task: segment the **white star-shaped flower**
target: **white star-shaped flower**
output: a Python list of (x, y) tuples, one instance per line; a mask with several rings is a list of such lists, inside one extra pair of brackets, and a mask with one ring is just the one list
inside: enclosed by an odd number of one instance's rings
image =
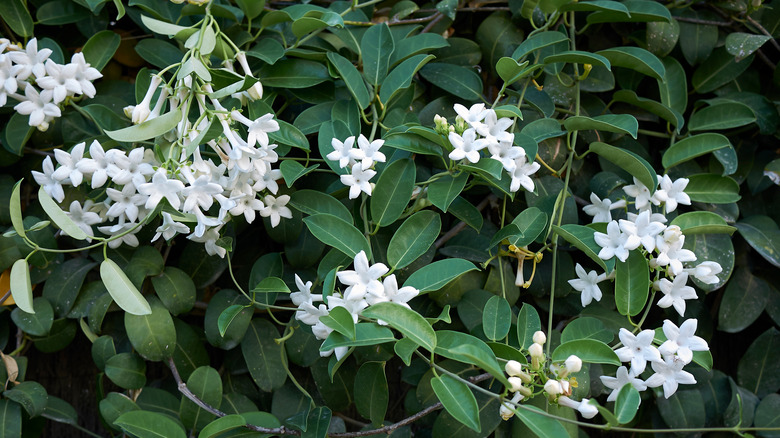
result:
[(612, 390), (607, 399), (608, 403), (616, 400), (619, 392), (626, 384), (631, 384), (638, 391), (643, 391), (647, 389), (647, 387), (644, 381), (638, 378), (624, 366), (617, 368), (616, 377), (602, 376), (600, 378), (604, 386)]
[(169, 240), (172, 238), (178, 233), (184, 234), (190, 232), (189, 227), (182, 223), (174, 221), (171, 215), (166, 212), (162, 212), (163, 222), (156, 230), (156, 233), (151, 240), (153, 242), (157, 240), (161, 235), (165, 240)]
[(317, 301), (322, 301), (323, 299), (321, 294), (311, 294), (311, 288), (313, 283), (310, 281), (304, 283), (302, 279), (295, 273), (295, 283), (298, 288), (298, 292), (294, 292), (290, 294), (290, 298), (294, 305), (299, 306), (303, 303), (310, 303)]
[[(97, 213), (89, 211), (88, 205), (91, 201), (86, 202), (83, 209), (82, 206), (78, 201), (73, 201), (69, 207), (69, 211), (65, 212), (68, 217), (82, 230), (90, 237), (95, 237), (91, 226), (102, 222), (102, 220)], [(63, 234), (68, 234), (64, 231), (63, 229)], [(87, 239), (88, 243), (92, 239)]]
[(674, 278), (673, 282), (665, 278), (655, 282), (654, 286), (665, 294), (658, 302), (658, 307), (667, 308), (672, 306), (683, 317), (686, 307), (685, 299), (697, 299), (696, 291), (691, 287), (686, 285), (688, 277), (688, 273), (682, 272)]
[(454, 109), (459, 116), (469, 125), (473, 128), (484, 125), (482, 122), (488, 114), (484, 103), (473, 104), (469, 109), (460, 104), (454, 104)]
[(625, 262), (629, 255), (629, 251), (638, 247), (640, 242), (638, 237), (621, 232), (618, 222), (613, 220), (608, 225), (606, 234), (598, 232), (594, 232), (594, 239), (597, 244), (602, 247), (598, 255), (602, 260), (608, 260), (616, 256), (620, 261)]
[(644, 370), (648, 361), (653, 362), (662, 362), (661, 355), (657, 348), (653, 346), (654, 330), (644, 330), (637, 335), (634, 334), (622, 327), (619, 332), (619, 338), (623, 346), (614, 352), (622, 362), (631, 362), (631, 373), (636, 376), (640, 375)]
[(137, 187), (139, 193), (143, 195), (149, 196), (144, 207), (151, 210), (155, 208), (163, 198), (167, 199), (171, 207), (178, 210), (181, 204), (180, 194), (184, 188), (184, 184), (179, 180), (167, 178), (167, 171), (163, 168), (159, 168), (152, 178), (152, 182), (141, 184)]
[(579, 278), (568, 280), (568, 283), (576, 290), (581, 292), (581, 302), (583, 307), (589, 305), (593, 299), (600, 301), (602, 297), (602, 293), (598, 286), (599, 282), (604, 281), (607, 277), (606, 273), (599, 274), (594, 270), (587, 272), (585, 270), (578, 262), (575, 267), (575, 270)]
[(362, 157), (360, 160), (362, 169), (367, 170), (374, 166), (374, 162), (385, 162), (386, 158), (384, 154), (378, 150), (384, 145), (384, 140), (378, 138), (370, 143), (365, 136), (361, 134), (357, 139), (358, 148), (361, 152)]
[(686, 178), (680, 178), (674, 181), (667, 175), (664, 175), (659, 182), (660, 188), (656, 193), (656, 197), (659, 201), (664, 203), (665, 213), (670, 213), (676, 210), (678, 204), (687, 205), (691, 205), (691, 199), (684, 191), (690, 180)]
[(513, 134), (506, 131), (513, 123), (512, 119), (506, 117), (498, 119), (495, 111), (491, 109), (486, 110), (485, 118), (483, 124), (474, 127), (478, 133), (484, 137), (488, 143), (512, 142), (514, 138)]
[(691, 362), (693, 358), (693, 351), (708, 351), (709, 347), (706, 341), (700, 337), (694, 335), (697, 328), (697, 319), (688, 319), (681, 324), (679, 328), (669, 320), (665, 320), (663, 326), (663, 331), (668, 339), (659, 347), (659, 351), (665, 356), (677, 354), (686, 364)]
[(58, 202), (62, 202), (65, 196), (62, 184), (63, 181), (54, 177), (55, 170), (50, 156), (48, 156), (43, 160), (42, 167), (43, 172), (33, 171), (31, 172), (35, 180), (52, 198)]
[(534, 181), (529, 177), (540, 169), (540, 164), (536, 162), (528, 163), (525, 154), (515, 159), (515, 168), (510, 174), (511, 178), (510, 189), (511, 192), (515, 192), (519, 190), (521, 186), (528, 192), (533, 192), (535, 188)]
[(647, 387), (651, 388), (663, 385), (664, 395), (667, 399), (676, 392), (679, 384), (695, 384), (696, 381), (693, 375), (683, 370), (685, 363), (679, 356), (667, 356), (664, 361), (658, 362), (653, 362), (651, 365), (655, 373), (645, 381)]
[(265, 207), (259, 212), (262, 217), (269, 217), (272, 227), (276, 227), (280, 222), (282, 217), (289, 219), (292, 219), (292, 211), (286, 206), (290, 199), (290, 195), (282, 195), (278, 197), (275, 197), (271, 195), (266, 195), (263, 200)]
[(380, 296), (384, 294), (384, 286), (378, 279), (390, 270), (386, 265), (379, 263), (369, 266), (369, 262), (365, 251), (361, 251), (354, 257), (354, 270), (346, 270), (338, 272), (337, 276), (340, 282), (348, 287), (348, 292), (344, 291), (345, 299), (352, 301), (357, 301), (365, 298), (367, 293), (376, 296)]
[(634, 184), (632, 185), (627, 185), (623, 187), (623, 189), (627, 195), (635, 198), (635, 208), (640, 211), (650, 208), (651, 201), (654, 205), (658, 205), (661, 203), (656, 199), (655, 199), (649, 189), (635, 177), (633, 178)]
[(376, 171), (369, 169), (363, 170), (362, 166), (354, 165), (351, 170), (351, 174), (341, 175), (340, 179), (343, 185), (350, 187), (349, 194), (349, 199), (354, 199), (358, 197), (361, 191), (370, 196), (373, 189), (370, 179), (376, 175)]
[(652, 215), (650, 210), (645, 210), (637, 215), (633, 215), (633, 221), (629, 215), (629, 220), (619, 220), (621, 230), (626, 233), (636, 236), (647, 252), (652, 252), (656, 246), (657, 236), (666, 228), (664, 224), (658, 221), (652, 220)]
[(583, 207), (583, 211), (588, 215), (593, 216), (592, 223), (602, 222), (607, 223), (612, 221), (611, 210), (626, 207), (626, 201), (621, 199), (613, 203), (608, 197), (602, 200), (594, 193), (591, 193), (590, 198), (591, 204)]
[(13, 107), (20, 114), (30, 116), (28, 122), (29, 126), (33, 126), (42, 131), (48, 129), (48, 120), (61, 116), (61, 111), (59, 107), (52, 102), (53, 93), (49, 90), (44, 90), (39, 93), (32, 84), (27, 83), (25, 90), (25, 100)]
[(415, 288), (410, 286), (406, 286), (399, 289), (395, 275), (393, 274), (386, 277), (383, 282), (383, 293), (381, 294), (370, 293), (366, 295), (366, 299), (369, 305), (373, 305), (382, 302), (392, 302), (403, 306), (409, 308), (408, 302), (419, 294), (419, 291)]
[(476, 163), (480, 160), (480, 155), (479, 151), (487, 146), (487, 142), (483, 139), (477, 139), (476, 131), (472, 128), (468, 128), (461, 136), (454, 132), (450, 132), (448, 138), (454, 149), (449, 154), (449, 159), (456, 161), (466, 159), (472, 163)]
[(720, 281), (716, 275), (722, 272), (722, 268), (719, 263), (712, 261), (704, 261), (695, 267), (683, 269), (683, 271), (694, 277), (703, 283), (708, 284), (716, 284)]
[[(343, 143), (334, 137), (331, 142), (334, 151), (326, 155), (326, 158), (332, 161), (338, 161), (340, 169), (351, 165), (357, 160), (362, 158), (362, 151), (353, 148), (355, 141), (355, 136), (350, 136)], [(359, 154), (358, 158), (355, 157)]]

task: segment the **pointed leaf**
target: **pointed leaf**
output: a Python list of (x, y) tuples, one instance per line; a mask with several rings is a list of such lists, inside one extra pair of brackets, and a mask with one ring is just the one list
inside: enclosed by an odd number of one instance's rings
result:
[(526, 350), (533, 342), (533, 334), (536, 332), (541, 330), (541, 322), (537, 310), (530, 304), (524, 302), (518, 315), (517, 324), (517, 336), (521, 349)]
[(21, 197), (20, 193), (22, 180), (18, 180), (15, 184), (10, 197), (9, 208), (10, 217), (14, 231), (21, 237), (26, 237), (25, 229), (23, 221), (23, 217), (21, 209)]
[(625, 149), (619, 148), (600, 142), (593, 142), (590, 146), (590, 150), (603, 157), (635, 177), (653, 192), (658, 185), (656, 172), (648, 162), (634, 153)]
[(247, 420), (239, 414), (231, 414), (218, 418), (210, 423), (202, 429), (197, 438), (213, 438), (219, 436), (220, 434), (246, 426)]
[(23, 406), (28, 414), (31, 418), (43, 414), (47, 404), (48, 395), (46, 390), (40, 383), (32, 381), (24, 381), (3, 392), (3, 396)]
[(438, 213), (428, 210), (424, 210), (416, 213), (403, 222), (391, 239), (387, 248), (387, 259), (390, 265), (395, 269), (400, 269), (407, 266), (426, 253), (439, 235), (441, 228), (441, 219)]
[(715, 213), (707, 211), (695, 211), (681, 214), (672, 220), (670, 225), (678, 225), (685, 235), (698, 234), (733, 234), (736, 228), (727, 224), (725, 220), (719, 215)]
[(560, 227), (553, 225), (553, 230), (571, 244), (582, 251), (605, 270), (609, 272), (614, 268), (614, 259), (605, 261), (598, 257), (601, 247), (595, 242), (594, 235), (595, 231), (591, 228), (574, 224), (568, 224)]
[(615, 47), (597, 52), (597, 54), (602, 56), (608, 59), (612, 66), (629, 68), (638, 72), (655, 78), (659, 80), (663, 80), (665, 73), (665, 68), (663, 64), (657, 57), (647, 50), (637, 47), (628, 46), (624, 47)]
[(372, 220), (379, 226), (385, 226), (394, 222), (400, 217), (410, 200), (414, 187), (416, 173), (414, 161), (410, 159), (401, 159), (390, 164), (384, 169), (374, 187), (370, 201), (370, 208)]
[(337, 332), (352, 340), (354, 340), (356, 336), (355, 329), (355, 324), (351, 313), (344, 307), (338, 306), (329, 311), (328, 315), (320, 316), (320, 322), (333, 329)]
[(82, 51), (86, 62), (99, 71), (102, 71), (103, 69), (113, 57), (121, 42), (121, 38), (119, 34), (110, 30), (105, 30), (97, 33), (90, 37), (88, 41), (83, 45)]
[(10, 285), (12, 296), (18, 308), (27, 313), (34, 315), (32, 291), (29, 268), (28, 263), (26, 259), (18, 259), (12, 266), (10, 277)]
[(690, 117), (688, 127), (690, 131), (705, 131), (729, 129), (738, 127), (750, 124), (756, 122), (756, 117), (752, 109), (745, 104), (737, 102), (722, 102), (701, 109), (696, 112)]
[(381, 102), (387, 105), (396, 96), (400, 93), (400, 91), (409, 87), (413, 78), (419, 70), (429, 62), (436, 58), (434, 55), (426, 54), (419, 54), (405, 60), (391, 70), (381, 85), (379, 96)]
[(692, 201), (722, 204), (727, 204), (739, 201), (741, 198), (739, 194), (739, 185), (733, 178), (712, 174), (699, 174), (689, 176), (689, 182), (685, 190)]
[(467, 272), (478, 269), (470, 262), (462, 259), (454, 258), (449, 258), (432, 263), (412, 273), (403, 285), (415, 287), (421, 293), (435, 291), (440, 289), (453, 280)]
[(630, 316), (637, 316), (644, 308), (648, 298), (650, 285), (649, 270), (647, 259), (639, 250), (634, 250), (629, 253), (628, 259), (624, 262), (617, 261), (615, 269), (616, 273), (615, 282), (615, 299), (618, 312), (623, 315)]
[(469, 388), (462, 380), (454, 378), (447, 374), (443, 374), (442, 376), (431, 379), (431, 385), (436, 395), (442, 403), (447, 411), (456, 419), (475, 431), (480, 433), (481, 429), (479, 415), (479, 408), (475, 397)]
[(280, 388), (287, 379), (286, 365), (282, 360), (284, 354), (283, 347), (274, 341), (279, 335), (275, 326), (267, 320), (255, 318), (251, 323), (241, 344), (241, 350), (251, 376), (256, 384), (264, 391), (270, 391)]
[(774, 220), (767, 216), (759, 215), (755, 215), (744, 219), (736, 224), (741, 236), (765, 259), (775, 266), (780, 268), (780, 231)]
[(363, 58), (363, 65), (364, 75), (371, 85), (380, 85), (387, 75), (389, 63), (394, 47), (392, 35), (388, 26), (385, 23), (372, 26), (365, 32), (361, 41), (361, 54)]
[(371, 318), (380, 319), (386, 322), (391, 326), (430, 352), (434, 351), (436, 344), (436, 334), (431, 326), (419, 313), (395, 303), (388, 302), (384, 302), (370, 306), (363, 311), (362, 315)]
[(77, 240), (84, 240), (88, 238), (87, 234), (62, 210), (48, 194), (45, 190), (43, 186), (40, 186), (38, 194), (40, 203), (46, 213), (59, 228), (68, 235)]
[(613, 94), (613, 100), (630, 104), (636, 106), (645, 110), (662, 118), (677, 128), (678, 134), (685, 123), (683, 117), (679, 112), (672, 109), (665, 104), (651, 99), (640, 97), (633, 90), (619, 90)]
[(582, 116), (575, 116), (567, 118), (564, 122), (564, 126), (568, 131), (583, 130), (599, 130), (603, 131), (629, 134), (636, 139), (638, 127), (638, 122), (634, 116), (626, 114), (609, 114), (593, 117), (593, 118)]
[(772, 327), (755, 339), (739, 361), (737, 372), (737, 379), (739, 384), (760, 397), (775, 393), (780, 387), (780, 333), (776, 328)]
[(738, 62), (735, 57), (730, 54), (723, 47), (715, 50), (712, 54), (702, 65), (697, 68), (692, 77), (691, 83), (697, 93), (707, 93), (715, 90), (737, 78), (740, 75), (751, 65), (754, 55), (750, 55), (749, 57)]
[(303, 221), (315, 237), (323, 243), (333, 247), (350, 257), (354, 258), (360, 251), (364, 251), (369, 258), (371, 257), (371, 249), (369, 244), (364, 235), (350, 223), (345, 222), (344, 220), (329, 214), (316, 214), (303, 219)]
[(566, 430), (561, 423), (553, 418), (544, 415), (542, 410), (534, 406), (525, 404), (515, 410), (516, 415), (524, 424), (540, 438), (563, 438), (569, 436)]
[(713, 133), (705, 133), (688, 137), (673, 144), (663, 155), (662, 162), (663, 166), (667, 169), (702, 155), (727, 147), (731, 146), (729, 139), (721, 134)]
[(471, 69), (466, 67), (443, 63), (433, 63), (425, 65), (420, 71), (420, 74), (427, 80), (438, 87), (467, 101), (475, 101), (480, 99), (482, 92), (483, 85), (480, 76)]
[(363, 82), (363, 78), (353, 64), (347, 59), (335, 52), (327, 52), (328, 59), (336, 69), (347, 87), (361, 109), (367, 108), (370, 103), (370, 97), (367, 89)]
[(566, 342), (558, 346), (553, 352), (552, 357), (552, 361), (564, 361), (571, 355), (577, 355), (583, 362), (590, 363), (612, 364), (617, 366), (621, 365), (618, 357), (608, 345), (600, 341), (593, 339), (581, 339), (578, 340)]
[[(305, 189), (307, 190), (299, 190), (291, 194), (290, 205), (303, 213), (310, 215), (314, 215), (320, 213), (329, 214), (337, 217), (348, 223), (352, 223), (353, 219), (351, 213), (343, 204), (333, 197), (325, 193), (319, 191)], [(372, 204), (378, 193), (375, 187), (372, 196)], [(372, 209), (372, 218), (376, 217)]]
[(499, 296), (493, 296), (487, 302), (483, 310), (483, 330), (488, 339), (497, 341), (506, 337), (511, 326), (512, 313), (508, 302), (503, 298)]
[(142, 410), (130, 411), (123, 414), (115, 420), (114, 425), (126, 432), (140, 437), (149, 438), (186, 438), (187, 435), (181, 425), (180, 425), (170, 417), (164, 414)]
[(761, 46), (773, 37), (765, 35), (758, 35), (739, 32), (735, 32), (729, 34), (726, 38), (725, 43), (726, 51), (730, 54), (734, 56), (736, 61), (738, 62), (750, 55), (760, 48)]
[(430, 184), (428, 187), (428, 198), (431, 203), (446, 213), (450, 205), (455, 198), (460, 195), (468, 180), (469, 174), (464, 172), (456, 176), (446, 175)]
[(388, 406), (389, 398), (389, 392), (388, 383), (385, 374), (385, 364), (382, 362), (366, 362), (360, 368), (355, 376), (354, 387), (355, 401), (355, 405), (360, 415), (371, 420), (375, 426), (383, 423)]
[(111, 139), (122, 142), (136, 142), (151, 139), (164, 134), (173, 129), (182, 119), (181, 108), (176, 109), (153, 119), (142, 123), (118, 130), (105, 132)]

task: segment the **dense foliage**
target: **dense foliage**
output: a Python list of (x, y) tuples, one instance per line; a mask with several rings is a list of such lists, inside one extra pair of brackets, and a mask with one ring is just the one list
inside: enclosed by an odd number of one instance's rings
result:
[[(780, 263), (780, 215), (774, 208), (780, 176), (777, 148), (780, 93), (780, 5), (777, 1), (517, 0), (494, 2), (379, 0), (288, 2), (244, 0), (4, 0), (0, 2), (0, 167), (0, 272), (1, 421), (4, 436), (36, 436), (53, 420), (94, 436), (352, 436), (373, 435), (454, 437), (521, 436), (559, 437), (621, 432), (724, 432), (780, 436), (780, 293), (772, 283)], [(100, 412), (84, 412), (27, 373), (30, 348), (49, 354), (68, 350), (76, 339), (90, 343)], [(85, 430), (78, 416), (100, 416), (103, 430)]]

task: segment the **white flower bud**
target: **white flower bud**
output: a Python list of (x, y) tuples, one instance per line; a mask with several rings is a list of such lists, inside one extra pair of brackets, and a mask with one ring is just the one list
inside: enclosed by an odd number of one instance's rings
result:
[(522, 370), (522, 366), (519, 362), (514, 360), (511, 360), (506, 363), (505, 368), (506, 373), (511, 376), (518, 376), (523, 372)]
[(529, 348), (529, 354), (530, 354), (532, 358), (541, 358), (544, 354), (542, 345), (538, 343), (533, 343)]
[(580, 371), (582, 367), (582, 360), (575, 355), (571, 355), (565, 360), (564, 364), (568, 372), (575, 373)]
[(585, 398), (581, 400), (578, 410), (583, 417), (587, 419), (593, 418), (598, 412), (598, 408), (594, 405), (589, 403), (589, 399)]
[(545, 334), (541, 331), (536, 331), (533, 336), (533, 341), (541, 345), (544, 345), (547, 339)]
[(514, 411), (505, 404), (503, 403), (501, 404), (499, 412), (501, 417), (504, 421), (508, 421), (510, 419), (514, 416)]
[(253, 86), (246, 90), (249, 97), (253, 100), (258, 100), (262, 98), (263, 93), (263, 89), (261, 84), (258, 80)]
[(544, 390), (552, 397), (556, 396), (563, 393), (563, 390), (559, 381), (550, 379), (546, 382), (544, 386)]
[(522, 387), (523, 382), (519, 377), (515, 377), (513, 376), (508, 378), (508, 380), (511, 386), (509, 391), (515, 392), (519, 391)]

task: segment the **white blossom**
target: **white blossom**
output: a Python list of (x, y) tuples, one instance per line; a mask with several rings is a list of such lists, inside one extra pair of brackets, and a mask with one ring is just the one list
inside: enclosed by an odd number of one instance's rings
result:
[(362, 159), (355, 158), (356, 161), (361, 161), (361, 166), (364, 171), (369, 169), (373, 166), (375, 162), (385, 162), (386, 158), (384, 154), (378, 150), (384, 145), (384, 140), (378, 139), (371, 142), (362, 134), (357, 139), (358, 149), (361, 153)]
[(263, 200), (265, 207), (259, 211), (260, 215), (263, 217), (269, 217), (272, 227), (276, 227), (280, 222), (282, 217), (289, 219), (292, 219), (292, 211), (286, 206), (290, 199), (290, 195), (283, 195), (276, 197), (270, 195), (266, 195)]
[(590, 198), (591, 204), (583, 207), (583, 211), (588, 215), (593, 216), (592, 223), (604, 222), (607, 223), (612, 221), (611, 210), (626, 207), (626, 201), (622, 199), (613, 203), (610, 199), (606, 198), (602, 201), (595, 193), (591, 193)]
[(331, 141), (331, 145), (335, 150), (326, 155), (327, 160), (338, 161), (340, 169), (352, 165), (350, 164), (357, 160), (354, 154), (360, 150), (353, 148), (355, 141), (355, 136), (350, 136), (343, 143), (334, 137)]
[(578, 262), (575, 267), (575, 271), (579, 278), (568, 280), (568, 283), (576, 290), (581, 292), (581, 302), (583, 307), (589, 305), (593, 299), (600, 302), (602, 295), (602, 293), (598, 286), (599, 282), (604, 281), (607, 277), (606, 273), (599, 274), (594, 270), (587, 272), (585, 270)]
[(369, 266), (369, 262), (365, 251), (361, 251), (354, 257), (354, 270), (346, 270), (337, 272), (337, 276), (340, 282), (349, 288), (345, 292), (345, 298), (354, 301), (364, 299), (367, 294), (375, 296), (380, 296), (384, 294), (384, 285), (378, 280), (381, 276), (387, 273), (389, 269), (386, 265), (379, 263)]
[(164, 168), (160, 168), (153, 176), (151, 182), (138, 185), (137, 189), (140, 194), (150, 197), (146, 201), (145, 208), (150, 209), (154, 209), (164, 197), (168, 201), (171, 207), (178, 210), (181, 205), (180, 195), (185, 186), (181, 181), (174, 179), (168, 179), (167, 172)]
[(163, 221), (161, 225), (156, 229), (156, 233), (151, 240), (153, 242), (157, 240), (161, 235), (165, 240), (169, 240), (172, 238), (178, 233), (189, 233), (189, 227), (182, 223), (174, 221), (171, 215), (166, 212), (162, 212)]
[(690, 198), (684, 191), (690, 179), (684, 178), (679, 178), (673, 182), (668, 175), (664, 175), (659, 182), (660, 187), (655, 194), (655, 198), (664, 203), (664, 210), (667, 214), (676, 210), (678, 204), (688, 205), (692, 204)]
[(696, 381), (693, 375), (683, 370), (685, 363), (679, 356), (667, 356), (664, 361), (658, 362), (653, 362), (651, 365), (655, 373), (645, 381), (648, 388), (663, 386), (664, 395), (667, 399), (676, 392), (679, 384), (695, 384)]
[(510, 191), (514, 192), (518, 191), (521, 185), (527, 192), (533, 192), (535, 189), (534, 181), (529, 177), (540, 169), (540, 164), (536, 162), (528, 163), (525, 155), (515, 158), (515, 169), (510, 174), (511, 178)]
[(719, 263), (712, 261), (705, 261), (692, 268), (687, 268), (682, 270), (705, 284), (716, 284), (720, 281), (716, 275), (722, 272), (722, 268)]
[(616, 400), (619, 392), (626, 384), (630, 384), (638, 391), (643, 391), (647, 389), (647, 387), (644, 381), (636, 377), (634, 373), (628, 370), (625, 366), (622, 366), (617, 369), (616, 377), (604, 376), (599, 376), (604, 386), (612, 390), (607, 399), (608, 403)]
[(448, 138), (454, 149), (449, 154), (449, 158), (455, 161), (465, 159), (472, 163), (476, 163), (480, 160), (480, 155), (479, 151), (487, 146), (487, 142), (483, 139), (477, 139), (476, 131), (471, 127), (464, 132), (462, 136), (454, 132), (450, 132)]
[(691, 362), (693, 358), (693, 351), (708, 351), (709, 347), (706, 341), (699, 337), (694, 335), (697, 327), (697, 319), (689, 319), (685, 321), (678, 327), (668, 319), (663, 322), (663, 331), (667, 339), (659, 348), (659, 351), (665, 356), (677, 354), (686, 364)]
[(376, 175), (376, 171), (369, 169), (364, 169), (360, 166), (356, 165), (351, 168), (351, 174), (341, 175), (340, 179), (343, 185), (350, 187), (349, 194), (349, 199), (354, 199), (358, 197), (361, 191), (370, 196), (373, 188), (371, 183), (368, 181)]
[(65, 195), (62, 185), (62, 180), (55, 178), (54, 175), (55, 170), (50, 156), (48, 156), (43, 160), (42, 167), (43, 172), (33, 171), (31, 172), (36, 182), (43, 187), (47, 194), (58, 202), (63, 202)]
[(697, 299), (696, 291), (691, 287), (686, 285), (688, 277), (687, 273), (683, 272), (676, 276), (673, 281), (664, 278), (654, 283), (654, 287), (662, 291), (665, 295), (658, 302), (658, 307), (667, 308), (671, 306), (683, 317), (686, 307), (685, 299)]
[(470, 126), (473, 128), (484, 125), (482, 122), (487, 115), (488, 110), (485, 109), (485, 104), (483, 103), (474, 104), (468, 109), (464, 106), (458, 103), (454, 104), (454, 109), (458, 115)]
[(650, 190), (635, 177), (633, 177), (634, 184), (624, 186), (623, 189), (627, 195), (635, 198), (635, 206), (638, 211), (641, 211), (650, 208), (650, 203), (657, 205), (661, 204), (658, 200), (654, 198)]
[(621, 262), (625, 262), (629, 255), (629, 251), (639, 247), (640, 241), (638, 237), (621, 232), (618, 222), (613, 220), (608, 225), (606, 234), (599, 232), (594, 232), (594, 239), (597, 244), (602, 247), (598, 255), (602, 260), (608, 260), (616, 256)]
[(614, 352), (622, 362), (631, 362), (631, 373), (636, 376), (642, 373), (646, 367), (647, 362), (658, 362), (662, 361), (661, 355), (657, 348), (653, 346), (654, 330), (643, 330), (637, 336), (624, 328), (621, 328), (619, 332), (619, 338), (623, 346)]

